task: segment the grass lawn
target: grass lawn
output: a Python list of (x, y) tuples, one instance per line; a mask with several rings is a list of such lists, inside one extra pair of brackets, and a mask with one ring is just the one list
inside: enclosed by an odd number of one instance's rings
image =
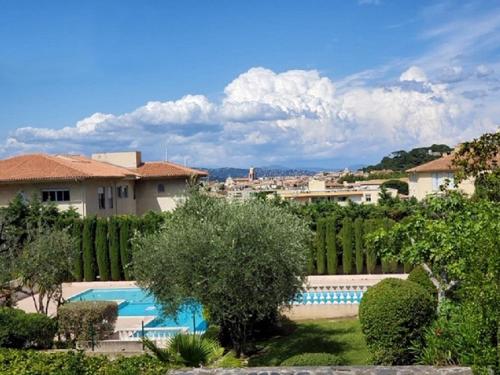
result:
[(260, 352), (249, 359), (249, 366), (277, 366), (286, 359), (297, 354), (309, 352), (323, 352), (335, 354), (344, 358), (347, 365), (362, 365), (369, 364), (369, 355), (358, 319), (343, 319), (341, 320), (315, 320), (298, 322), (294, 324), (290, 333), (284, 336), (274, 337), (270, 339), (259, 343), (263, 348)]

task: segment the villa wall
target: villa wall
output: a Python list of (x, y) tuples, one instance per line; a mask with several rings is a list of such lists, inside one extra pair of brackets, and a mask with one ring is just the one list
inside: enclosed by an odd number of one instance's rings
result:
[[(185, 178), (181, 178), (177, 179), (166, 179), (142, 180), (136, 184), (137, 214), (141, 215), (151, 210), (159, 212), (160, 211), (173, 211), (177, 206), (185, 197), (187, 183)], [(164, 184), (165, 191), (161, 193), (158, 192), (158, 184)]]

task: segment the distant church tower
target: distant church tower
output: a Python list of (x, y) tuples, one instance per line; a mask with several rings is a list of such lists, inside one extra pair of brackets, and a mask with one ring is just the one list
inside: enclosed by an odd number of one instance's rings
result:
[(255, 168), (254, 167), (250, 167), (249, 169), (248, 178), (249, 181), (254, 181), (256, 178)]

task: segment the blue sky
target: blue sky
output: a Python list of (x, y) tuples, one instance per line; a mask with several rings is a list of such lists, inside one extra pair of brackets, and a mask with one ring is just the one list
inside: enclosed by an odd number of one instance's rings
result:
[(90, 153), (95, 151), (141, 149), (146, 159), (162, 159), (167, 146), (170, 159), (200, 166), (228, 166), (269, 165), (332, 167), (371, 162), (392, 151), (436, 142), (455, 143), (499, 128), (500, 8), (497, 2), (353, 0), (335, 1), (119, 1), (72, 2), (4, 1), (0, 3), (0, 157), (26, 152)]

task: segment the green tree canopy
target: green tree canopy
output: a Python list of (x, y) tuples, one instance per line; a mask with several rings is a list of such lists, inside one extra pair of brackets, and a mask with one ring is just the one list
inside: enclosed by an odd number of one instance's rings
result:
[(241, 203), (232, 203), (193, 192), (191, 197), (173, 213), (168, 225), (156, 233), (140, 236), (134, 240), (133, 253), (136, 277), (139, 285), (151, 291), (164, 307), (166, 313), (175, 313), (182, 304), (194, 299), (202, 303), (213, 323), (220, 325), (238, 354), (245, 350), (247, 340), (251, 337), (254, 324), (275, 315), (280, 307), (289, 305), (302, 286), (306, 269), (307, 253), (311, 239), (311, 232), (303, 221), (283, 209), (258, 200)]

